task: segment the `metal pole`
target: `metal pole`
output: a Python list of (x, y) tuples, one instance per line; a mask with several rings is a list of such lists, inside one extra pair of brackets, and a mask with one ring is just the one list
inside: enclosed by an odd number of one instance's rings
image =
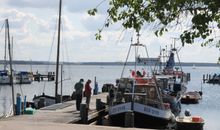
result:
[[(7, 23), (5, 23), (5, 52), (4, 52), (4, 70), (6, 70), (7, 62), (6, 60), (7, 59), (7, 53), (6, 53), (7, 52)], [(7, 22), (6, 20), (5, 22)], [(7, 20), (7, 19), (6, 19)]]
[(60, 46), (60, 36), (61, 22), (61, 14), (62, 0), (60, 0), (59, 7), (59, 16), (58, 31), (58, 40), (57, 49), (57, 53), (56, 68), (56, 74), (55, 89), (55, 98), (57, 104), (58, 102), (58, 82), (59, 68), (59, 60)]
[(62, 104), (63, 100), (63, 64), (61, 64), (61, 100), (60, 100)]
[(9, 58), (10, 66), (10, 84), (12, 88), (12, 96), (13, 110), (13, 116), (15, 112), (15, 106), (14, 103), (15, 105), (14, 96), (14, 91), (13, 80), (13, 76), (12, 61), (11, 50), (10, 41), (10, 37), (9, 26), (8, 19), (6, 19), (6, 26), (7, 30), (8, 42)]

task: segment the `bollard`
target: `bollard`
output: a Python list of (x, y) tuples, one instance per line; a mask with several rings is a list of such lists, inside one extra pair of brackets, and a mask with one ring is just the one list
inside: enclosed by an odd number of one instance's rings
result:
[(125, 125), (124, 123), (125, 127), (134, 127), (134, 113), (131, 111), (129, 111), (125, 113), (125, 123), (124, 121)]
[(20, 115), (21, 113), (22, 102), (21, 101), (21, 96), (18, 92), (17, 94), (16, 101), (16, 115)]
[(94, 79), (94, 86), (93, 95), (97, 95), (98, 93), (98, 84), (96, 80), (96, 76)]
[(97, 125), (102, 125), (103, 123), (103, 117), (105, 113), (105, 109), (104, 111), (105, 106), (104, 108), (102, 101), (101, 103), (101, 99), (96, 99), (96, 110), (99, 111), (98, 114)]
[(81, 120), (83, 124), (88, 124), (88, 109), (86, 104), (80, 104), (80, 114)]
[(97, 111), (101, 110), (102, 106), (102, 104), (101, 99), (96, 99), (96, 109)]
[(24, 98), (23, 111), (27, 110), (26, 109), (26, 98), (27, 96), (25, 94)]

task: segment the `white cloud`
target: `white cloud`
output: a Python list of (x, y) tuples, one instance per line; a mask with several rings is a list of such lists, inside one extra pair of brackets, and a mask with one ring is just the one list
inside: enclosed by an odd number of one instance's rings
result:
[[(88, 15), (86, 10), (96, 7), (101, 0), (96, 0), (92, 1), (84, 0), (79, 1), (75, 0), (63, 0), (62, 26), (61, 53), (69, 53), (69, 61), (124, 61), (130, 44), (132, 35), (133, 35), (133, 43), (136, 42), (135, 34), (132, 30), (124, 31), (121, 25), (119, 24), (114, 25), (109, 28), (103, 30), (101, 41), (96, 41), (94, 36), (98, 29), (102, 27), (107, 16), (104, 12), (107, 10), (107, 0), (98, 8), (102, 11), (94, 17)], [(7, 0), (1, 1), (0, 10), (0, 24), (3, 24), (5, 18), (9, 18), (11, 29), (11, 34), (13, 34), (15, 41), (15, 54), (17, 59), (48, 60), (54, 33), (57, 28), (57, 17), (59, 0)], [(145, 30), (140, 39), (140, 42), (147, 45), (150, 57), (157, 57), (159, 54), (159, 50), (160, 46), (164, 47), (166, 43), (171, 45), (172, 41), (171, 37), (177, 37), (185, 27), (172, 28), (171, 31), (162, 37), (155, 37), (153, 30), (156, 25), (152, 24), (146, 24)], [(216, 62), (218, 55), (216, 53), (216, 48), (203, 48), (198, 45), (187, 46), (185, 46), (180, 53), (181, 61)], [(52, 54), (52, 61), (53, 59), (55, 62), (57, 38), (55, 36)], [(4, 39), (4, 33), (1, 31), (0, 39)], [(182, 24), (188, 25), (188, 21)], [(3, 48), (1, 46), (0, 51), (3, 52)], [(0, 53), (1, 60), (2, 58), (3, 53)], [(181, 45), (180, 40), (177, 44)], [(1, 45), (4, 41), (0, 41)], [(63, 48), (67, 49), (65, 52)], [(55, 35), (57, 35), (56, 31)]]
[(57, 6), (58, 4), (58, 0), (57, 1), (53, 0), (8, 0), (7, 3), (7, 4), (15, 7), (26, 8), (53, 8)]
[[(107, 11), (108, 7), (108, 1), (106, 0), (92, 0), (92, 2), (90, 2), (87, 0), (62, 0), (62, 4), (64, 8), (65, 6), (67, 10), (71, 12), (77, 13), (78, 12), (83, 13), (81, 12), (86, 12), (90, 9), (92, 9), (98, 6), (98, 9), (100, 13), (103, 13)], [(8, 0), (7, 3), (8, 5), (16, 7), (25, 8), (58, 8), (59, 0), (15, 0)]]

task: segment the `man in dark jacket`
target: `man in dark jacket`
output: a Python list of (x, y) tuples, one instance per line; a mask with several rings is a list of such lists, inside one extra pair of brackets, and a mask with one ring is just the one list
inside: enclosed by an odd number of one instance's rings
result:
[(80, 81), (76, 83), (74, 87), (76, 92), (76, 108), (78, 112), (80, 109), (80, 105), (82, 101), (83, 87), (84, 85), (83, 84), (84, 80), (82, 79), (80, 79)]

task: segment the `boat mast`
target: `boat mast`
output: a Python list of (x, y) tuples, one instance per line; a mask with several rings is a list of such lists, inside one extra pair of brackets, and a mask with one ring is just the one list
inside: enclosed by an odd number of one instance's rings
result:
[(138, 47), (140, 43), (139, 40), (140, 35), (138, 31), (137, 36), (137, 44), (136, 42), (137, 46), (135, 46), (135, 73), (137, 70), (137, 61), (138, 55), (137, 57), (138, 51)]
[(56, 68), (56, 74), (55, 89), (55, 98), (57, 104), (58, 102), (58, 82), (59, 68), (59, 60), (60, 46), (60, 35), (61, 21), (61, 14), (62, 0), (60, 0), (59, 5), (59, 15), (58, 30), (58, 40), (57, 49), (57, 53)]
[[(5, 45), (4, 58), (4, 70), (6, 70), (7, 63), (6, 58), (7, 60), (7, 25), (6, 25), (5, 26)], [(5, 25), (6, 23), (6, 21), (5, 19)]]
[(13, 110), (13, 115), (15, 112), (15, 107), (14, 103), (15, 105), (14, 96), (14, 91), (13, 80), (13, 76), (12, 61), (11, 49), (10, 40), (9, 25), (8, 19), (6, 19), (5, 22), (6, 22), (7, 34), (8, 46), (9, 56), (10, 70), (10, 84), (12, 88), (12, 96)]

